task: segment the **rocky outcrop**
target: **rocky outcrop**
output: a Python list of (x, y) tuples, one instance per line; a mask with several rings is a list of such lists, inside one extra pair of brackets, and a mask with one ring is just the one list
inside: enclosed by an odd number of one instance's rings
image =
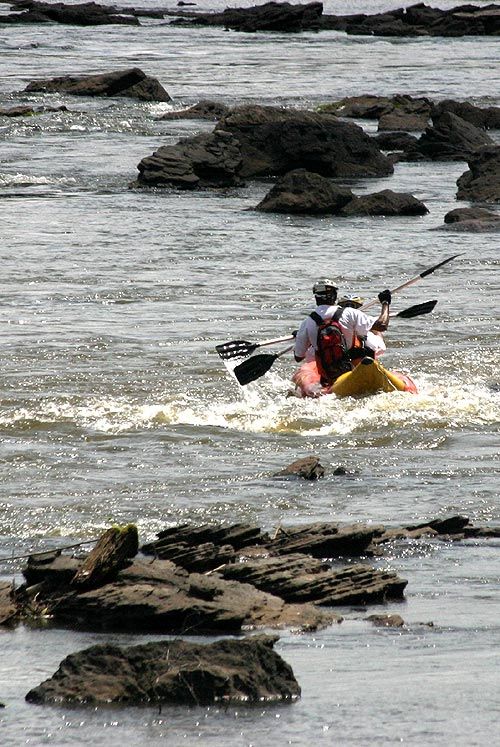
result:
[(82, 704), (94, 705), (116, 703), (130, 705), (165, 703), (207, 705), (211, 703), (281, 701), (296, 698), (300, 695), (300, 688), (290, 667), (272, 648), (278, 637), (261, 635), (238, 640), (223, 640), (208, 644), (192, 643), (181, 640), (161, 641), (125, 648), (110, 644), (98, 645), (70, 655), (62, 661), (54, 675), (26, 694), (26, 700), (31, 703)]
[(184, 25), (221, 26), (227, 29), (243, 32), (274, 31), (282, 33), (299, 32), (306, 30), (319, 30), (323, 6), (322, 2), (313, 2), (306, 4), (297, 4), (269, 2), (264, 4), (245, 8), (230, 8), (218, 13), (200, 13), (190, 16), (185, 16), (172, 22), (173, 24)]
[(152, 101), (167, 102), (171, 100), (169, 95), (157, 80), (148, 76), (138, 68), (133, 68), (127, 70), (88, 76), (63, 76), (50, 79), (31, 81), (24, 90), (30, 93), (36, 92), (49, 93), (59, 92), (77, 96), (87, 96), (110, 97), (118, 96), (134, 98), (144, 101)]
[(444, 10), (430, 7), (421, 2), (412, 6), (369, 15), (365, 14), (358, 14), (343, 16), (323, 15), (321, 24), (322, 28), (339, 30), (355, 35), (398, 37), (433, 36), (441, 36), (445, 37), (498, 35), (500, 31), (500, 21), (499, 6), (491, 5), (484, 7), (466, 5)]
[(279, 175), (300, 168), (325, 176), (336, 177), (371, 177), (386, 176), (393, 173), (393, 166), (361, 128), (351, 123), (342, 121), (333, 115), (267, 106), (248, 105), (233, 108), (217, 125), (215, 129), (231, 133), (239, 142), (242, 156), (242, 166), (241, 173), (243, 177)]
[(276, 555), (284, 555), (290, 553), (297, 553), (308, 554), (316, 558), (358, 557), (362, 555), (366, 556), (371, 554), (370, 549), (375, 538), (382, 536), (385, 527), (378, 525), (367, 525), (363, 524), (343, 525), (332, 522), (321, 522), (297, 527), (289, 526), (280, 528), (275, 537), (265, 544), (266, 549)]
[(444, 230), (463, 233), (487, 233), (500, 231), (500, 214), (481, 208), (457, 208), (447, 213), (444, 218), (444, 225), (439, 227), (439, 230)]
[(321, 464), (319, 458), (314, 456), (309, 456), (294, 461), (282, 470), (274, 474), (275, 477), (297, 477), (308, 480), (316, 480), (324, 476), (325, 470)]
[(376, 193), (361, 196), (354, 199), (350, 202), (342, 209), (341, 213), (346, 216), (360, 215), (383, 216), (396, 216), (400, 215), (417, 216), (426, 215), (429, 211), (423, 202), (419, 200), (412, 195), (407, 193), (397, 193), (391, 190), (386, 189)]
[(457, 198), (474, 202), (500, 202), (500, 146), (495, 145), (478, 151), (468, 158), (469, 170), (462, 174), (457, 181)]
[(342, 208), (354, 198), (353, 193), (348, 189), (335, 186), (330, 180), (318, 174), (309, 172), (304, 169), (297, 169), (286, 174), (276, 183), (255, 209), (264, 212), (272, 212), (294, 214), (339, 214)]
[(405, 132), (383, 132), (373, 137), (373, 138), (377, 144), (377, 146), (386, 151), (405, 151), (414, 147), (417, 142), (417, 137)]
[(213, 132), (183, 139), (176, 145), (162, 146), (150, 156), (145, 158), (138, 164), (139, 176), (137, 180), (132, 186), (150, 186), (171, 187), (179, 189), (222, 188), (235, 186), (241, 184), (242, 157), (239, 142), (232, 134), (220, 129)]
[(21, 12), (0, 16), (0, 23), (21, 23), (25, 24), (34, 23), (56, 23), (80, 26), (90, 26), (115, 24), (126, 25), (139, 25), (135, 12), (131, 9), (120, 9), (92, 2), (73, 4), (39, 2), (35, 0), (23, 0), (19, 2), (13, 1), (12, 5), (18, 8)]
[(196, 119), (213, 121), (217, 121), (229, 112), (229, 107), (221, 103), (207, 100), (203, 100), (192, 106), (186, 109), (174, 111), (166, 112), (157, 118), (158, 121), (167, 120), (192, 119)]
[(485, 132), (450, 112), (444, 112), (443, 114), (433, 119), (433, 126), (428, 128), (418, 140), (414, 147), (407, 151), (406, 156), (407, 160), (418, 160), (422, 159), (437, 160), (466, 160), (477, 150), (493, 143), (492, 139)]
[(488, 129), (500, 129), (500, 107), (486, 107), (482, 108), (471, 104), (468, 102), (461, 102), (446, 99), (433, 104), (431, 115), (432, 117), (439, 116), (446, 112), (452, 113), (464, 120), (479, 128)]

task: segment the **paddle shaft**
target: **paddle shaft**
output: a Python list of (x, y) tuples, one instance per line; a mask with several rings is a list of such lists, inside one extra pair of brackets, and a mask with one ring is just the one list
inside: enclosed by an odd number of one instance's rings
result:
[[(392, 294), (396, 293), (408, 287), (422, 279), (447, 263), (459, 256), (461, 254), (456, 254), (429, 268), (418, 275), (402, 284), (391, 291)], [(364, 311), (379, 302), (378, 297), (368, 302), (361, 307), (361, 310)]]

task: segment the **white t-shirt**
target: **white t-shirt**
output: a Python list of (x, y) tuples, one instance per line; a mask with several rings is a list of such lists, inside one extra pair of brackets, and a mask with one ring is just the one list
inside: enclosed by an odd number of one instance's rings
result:
[[(370, 331), (377, 318), (366, 314), (358, 309), (348, 307), (343, 309), (342, 315), (338, 321), (345, 335), (347, 344), (351, 347), (355, 336), (366, 339), (366, 344), (379, 356), (386, 348), (382, 337)], [(318, 326), (309, 315), (303, 321), (298, 331), (295, 342), (294, 352), (297, 357), (312, 360), (315, 354)], [(315, 311), (324, 319), (332, 317), (339, 305), (324, 305), (316, 306)]]

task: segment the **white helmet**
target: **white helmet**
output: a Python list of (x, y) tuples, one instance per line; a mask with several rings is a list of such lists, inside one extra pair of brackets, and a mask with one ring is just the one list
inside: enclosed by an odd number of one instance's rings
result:
[(346, 294), (338, 301), (338, 305), (344, 307), (348, 307), (359, 308), (365, 303), (365, 299), (356, 294)]
[(334, 281), (329, 279), (323, 278), (316, 281), (313, 286), (313, 294), (316, 296), (326, 296), (333, 292), (337, 292), (337, 287)]

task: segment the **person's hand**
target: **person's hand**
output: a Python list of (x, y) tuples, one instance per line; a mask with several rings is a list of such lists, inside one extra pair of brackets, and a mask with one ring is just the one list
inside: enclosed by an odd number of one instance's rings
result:
[(299, 330), (294, 330), (293, 332), (292, 330), (291, 336), (294, 338), (296, 338), (298, 331)]
[(392, 298), (390, 290), (386, 289), (378, 294), (378, 299), (381, 304), (385, 303), (390, 304), (391, 304)]

